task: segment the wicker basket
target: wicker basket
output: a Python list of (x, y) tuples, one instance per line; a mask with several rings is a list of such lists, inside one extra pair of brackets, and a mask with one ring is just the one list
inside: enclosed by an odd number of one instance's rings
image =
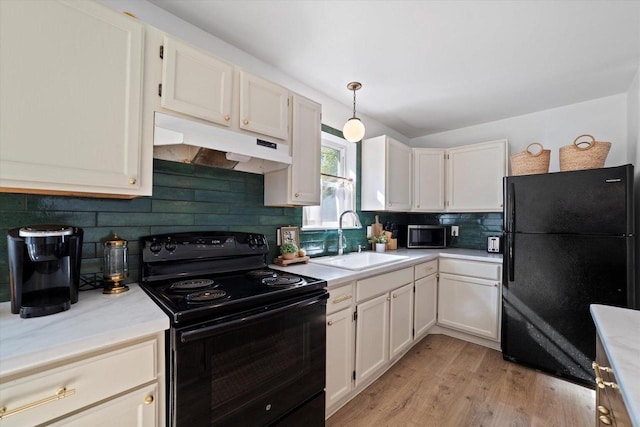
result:
[[(535, 142), (529, 144), (524, 152), (518, 153), (511, 156), (511, 165), (512, 175), (518, 175), (537, 174), (548, 173), (549, 169), (550, 155), (550, 150), (545, 150), (541, 143)], [(533, 146), (539, 146), (539, 152), (534, 153), (529, 150)]]
[[(560, 171), (566, 171), (590, 169), (601, 168), (603, 167), (607, 156), (611, 146), (611, 142), (596, 141), (592, 135), (585, 134), (577, 137), (571, 145), (560, 147), (559, 153), (560, 167)], [(590, 141), (578, 141), (584, 137), (588, 137)]]

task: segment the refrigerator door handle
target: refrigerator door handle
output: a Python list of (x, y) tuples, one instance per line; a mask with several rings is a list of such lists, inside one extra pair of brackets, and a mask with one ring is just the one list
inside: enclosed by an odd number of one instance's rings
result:
[(507, 261), (506, 263), (508, 282), (512, 282), (515, 280), (514, 273), (514, 253), (515, 227), (516, 214), (515, 209), (515, 184), (511, 182), (508, 188), (507, 201), (508, 212), (506, 236), (505, 235), (507, 241), (506, 250)]
[(508, 209), (507, 232), (515, 233), (515, 189), (514, 183), (511, 183), (508, 190), (508, 196), (507, 203)]
[[(507, 233), (506, 237), (508, 242), (507, 251), (507, 262), (508, 278), (508, 282), (514, 282), (515, 278), (514, 269), (514, 247), (515, 233)], [(507, 288), (508, 284), (507, 282)]]

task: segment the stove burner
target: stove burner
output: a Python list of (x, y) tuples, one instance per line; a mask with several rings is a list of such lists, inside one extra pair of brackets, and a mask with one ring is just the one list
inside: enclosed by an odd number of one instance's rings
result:
[(185, 299), (186, 299), (188, 303), (196, 303), (207, 302), (222, 298), (228, 295), (226, 292), (221, 290), (202, 290), (204, 291), (199, 291), (188, 294)]
[(302, 278), (295, 276), (291, 276), (287, 277), (283, 276), (276, 277), (272, 277), (263, 279), (262, 282), (264, 285), (271, 286), (293, 286), (298, 284), (302, 282)]
[(209, 287), (214, 284), (214, 281), (210, 279), (191, 279), (172, 283), (169, 287), (170, 290), (190, 290)]
[(266, 278), (277, 277), (277, 273), (274, 272), (269, 270), (253, 270), (247, 273), (248, 277), (256, 279), (261, 279)]

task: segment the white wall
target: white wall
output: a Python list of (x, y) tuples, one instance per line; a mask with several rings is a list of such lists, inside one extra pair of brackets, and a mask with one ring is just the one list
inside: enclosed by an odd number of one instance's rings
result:
[(414, 147), (450, 147), (508, 138), (511, 155), (525, 150), (530, 142), (541, 142), (546, 149), (551, 149), (550, 172), (559, 171), (559, 147), (572, 144), (575, 138), (582, 134), (592, 134), (597, 140), (613, 142), (605, 166), (616, 166), (629, 163), (627, 144), (627, 94), (620, 94), (607, 97), (487, 123), (412, 139), (409, 144)]
[(628, 138), (628, 157), (637, 167), (636, 172), (636, 176), (640, 176), (640, 149), (637, 147), (640, 142), (640, 65), (627, 94), (627, 116)]
[[(344, 105), (289, 76), (285, 73), (189, 23), (144, 0), (98, 0), (114, 10), (131, 12), (141, 21), (182, 39), (191, 44), (206, 50), (223, 59), (261, 77), (277, 83), (291, 90), (322, 104), (322, 123), (337, 129), (341, 130), (345, 123), (352, 114), (352, 105)], [(408, 144), (408, 138), (372, 119), (359, 113), (358, 115), (366, 125), (366, 138), (382, 134), (386, 134)], [(346, 82), (335, 82), (339, 87), (344, 87), (345, 93), (348, 93)]]
[[(636, 260), (640, 259), (640, 238), (637, 236), (640, 231), (640, 149), (638, 146), (640, 143), (640, 65), (628, 92), (627, 116), (628, 134), (628, 151), (630, 161), (634, 163), (635, 168), (634, 193), (635, 222), (636, 242)], [(636, 269), (636, 308), (640, 308), (640, 262), (637, 262)]]

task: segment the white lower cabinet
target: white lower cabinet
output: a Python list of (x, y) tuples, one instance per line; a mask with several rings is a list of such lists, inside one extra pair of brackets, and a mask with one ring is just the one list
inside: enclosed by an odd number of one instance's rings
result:
[(418, 339), (425, 335), (432, 326), (436, 324), (437, 312), (437, 306), (438, 260), (433, 260), (415, 266), (414, 269), (415, 280), (414, 285), (415, 290), (414, 303), (414, 338)]
[(355, 382), (356, 387), (377, 372), (412, 343), (413, 301), (413, 268), (411, 267), (361, 280), (356, 283), (357, 302)]
[(360, 280), (331, 290), (327, 308), (326, 417), (330, 416), (381, 375), (412, 346), (429, 333), (437, 323), (440, 327), (436, 333), (452, 333), (473, 342), (480, 336), (482, 344), (493, 348), (493, 342), (499, 342), (500, 330), (500, 290), (502, 267), (499, 263), (440, 257), (408, 267)]
[(353, 314), (354, 310), (352, 305), (355, 300), (353, 296), (353, 283), (331, 291), (327, 307), (326, 352), (326, 407), (329, 409), (352, 390), (353, 379), (354, 349), (354, 330), (355, 326)]
[(395, 290), (390, 293), (390, 300), (389, 353), (389, 358), (393, 359), (410, 346), (413, 341), (413, 321), (414, 301), (413, 282)]
[(356, 386), (361, 382), (371, 376), (387, 362), (389, 347), (388, 343), (389, 337), (388, 329), (389, 321), (389, 309), (388, 294), (384, 294), (366, 302), (358, 305), (357, 310), (358, 316), (356, 330), (356, 360), (355, 364), (356, 376)]
[(500, 330), (500, 295), (501, 264), (462, 260), (440, 259), (440, 266), (438, 297), (438, 324), (450, 328), (499, 342)]
[(52, 426), (79, 427), (91, 426), (96, 427), (128, 426), (135, 427), (154, 427), (159, 425), (159, 417), (164, 416), (158, 412), (158, 405), (156, 397), (158, 394), (158, 385), (154, 383), (138, 390), (134, 391), (85, 411), (52, 424)]
[(164, 426), (164, 336), (160, 334), (147, 338), (116, 347), (111, 347), (66, 361), (33, 369), (26, 373), (0, 378), (0, 408), (3, 408), (2, 427), (58, 423), (58, 425), (73, 425)]

